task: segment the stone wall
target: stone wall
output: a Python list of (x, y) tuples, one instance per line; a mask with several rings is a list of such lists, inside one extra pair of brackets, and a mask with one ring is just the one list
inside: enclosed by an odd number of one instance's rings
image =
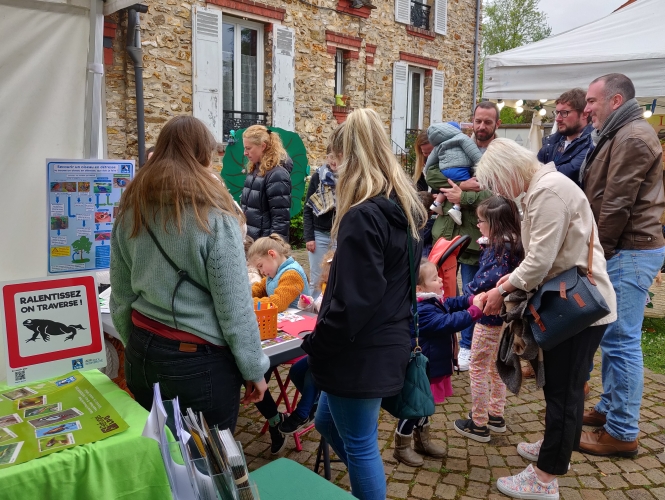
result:
[[(404, 24), (395, 22), (393, 0), (374, 0), (377, 7), (367, 19), (343, 13), (336, 10), (346, 0), (263, 0), (262, 4), (285, 9), (283, 24), (294, 29), (296, 36), (296, 74), (295, 97), (296, 131), (303, 138), (311, 163), (318, 164), (324, 157), (328, 136), (337, 125), (332, 109), (334, 102), (335, 57), (326, 40), (326, 32), (362, 39), (356, 58), (347, 58), (345, 68), (345, 91), (350, 97), (350, 107), (371, 107), (380, 113), (389, 134), (391, 122), (393, 63), (400, 60), (400, 52), (438, 60), (437, 69), (445, 72), (443, 120), (469, 121), (472, 107), (474, 26), (476, 0), (448, 0), (448, 35), (435, 35), (433, 40), (411, 35)], [(142, 41), (144, 52), (144, 80), (146, 135), (146, 146), (153, 144), (163, 124), (174, 115), (192, 112), (192, 5), (206, 6), (204, 0), (187, 3), (178, 0), (144, 0), (150, 11), (141, 15)], [(136, 130), (136, 109), (132, 61), (125, 53), (127, 15), (123, 11), (108, 19), (118, 24), (117, 34), (113, 42), (113, 65), (106, 65), (108, 148), (110, 158), (137, 157)], [(268, 28), (265, 34), (265, 111), (271, 112), (271, 63), (272, 31)], [(424, 125), (429, 125), (431, 75), (425, 80)], [(238, 3), (260, 5), (248, 0), (239, 0)]]

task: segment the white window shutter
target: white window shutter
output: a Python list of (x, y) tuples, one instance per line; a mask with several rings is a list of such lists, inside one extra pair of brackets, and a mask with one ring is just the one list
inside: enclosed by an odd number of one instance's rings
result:
[(406, 123), (408, 86), (408, 64), (401, 62), (393, 62), (393, 84), (392, 113), (391, 140), (401, 148), (405, 150)]
[(447, 35), (447, 14), (448, 0), (435, 0), (434, 9), (434, 29), (435, 33), (443, 35)]
[(272, 99), (273, 103), (272, 116), (272, 125), (290, 131), (295, 131), (295, 30), (281, 25), (273, 25), (273, 84)]
[(410, 0), (395, 0), (395, 21), (401, 23), (410, 24)]
[(223, 142), (222, 73), (222, 14), (220, 10), (196, 7), (193, 19), (193, 115), (205, 123), (219, 142)]
[(442, 122), (442, 114), (444, 90), (444, 71), (433, 70), (432, 78), (431, 93), (430, 125)]

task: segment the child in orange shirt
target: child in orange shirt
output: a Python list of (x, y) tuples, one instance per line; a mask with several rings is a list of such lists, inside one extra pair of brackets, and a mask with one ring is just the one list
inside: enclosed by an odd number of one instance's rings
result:
[(278, 234), (274, 233), (269, 237), (263, 237), (256, 240), (249, 249), (247, 256), (249, 265), (256, 268), (264, 277), (261, 282), (252, 285), (252, 294), (256, 308), (259, 303), (266, 308), (270, 302), (277, 307), (280, 313), (291, 307), (296, 307), (301, 294), (310, 295), (309, 287), (305, 272), (299, 263), (291, 257), (291, 247)]

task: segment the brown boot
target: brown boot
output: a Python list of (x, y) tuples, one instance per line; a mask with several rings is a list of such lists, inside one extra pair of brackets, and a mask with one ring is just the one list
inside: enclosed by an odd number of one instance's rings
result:
[(579, 448), (580, 452), (598, 456), (610, 456), (633, 457), (638, 454), (638, 440), (628, 441), (621, 441), (616, 439), (607, 433), (603, 427), (592, 432), (582, 432)]
[(583, 424), (586, 425), (598, 427), (605, 425), (606, 421), (606, 416), (596, 411), (594, 407), (592, 409), (585, 411), (583, 415)]
[(430, 438), (430, 424), (426, 424), (420, 428), (416, 427), (414, 430), (414, 448), (416, 452), (435, 458), (441, 458), (446, 457), (447, 453), (445, 448), (433, 442)]
[(411, 446), (411, 441), (413, 434), (403, 435), (395, 431), (395, 448), (393, 454), (394, 458), (400, 462), (412, 467), (421, 467), (424, 463), (423, 458), (415, 452)]

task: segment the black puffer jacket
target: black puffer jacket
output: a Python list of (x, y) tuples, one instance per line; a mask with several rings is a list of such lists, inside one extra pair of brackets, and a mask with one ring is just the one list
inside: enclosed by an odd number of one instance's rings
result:
[[(402, 211), (386, 197), (377, 196), (351, 208), (340, 222), (337, 250), (331, 266), (329, 279), (323, 298), (315, 329), (302, 343), (303, 350), (309, 354), (309, 364), (315, 383), (319, 389), (339, 397), (356, 398), (377, 398), (395, 395), (402, 389), (411, 349), (410, 331), (411, 307), (409, 265), (407, 247), (407, 220)], [(416, 241), (414, 255), (421, 256), (422, 241)], [(416, 258), (415, 271), (417, 277), (420, 259)]]
[(281, 235), (287, 242), (289, 239), (291, 196), (292, 187), (290, 175), (293, 168), (293, 162), (288, 156), (284, 163), (272, 168), (263, 177), (258, 175), (258, 166), (246, 177), (241, 197), (241, 207), (246, 218), (247, 234), (255, 240), (261, 237), (269, 236), (272, 232)]

